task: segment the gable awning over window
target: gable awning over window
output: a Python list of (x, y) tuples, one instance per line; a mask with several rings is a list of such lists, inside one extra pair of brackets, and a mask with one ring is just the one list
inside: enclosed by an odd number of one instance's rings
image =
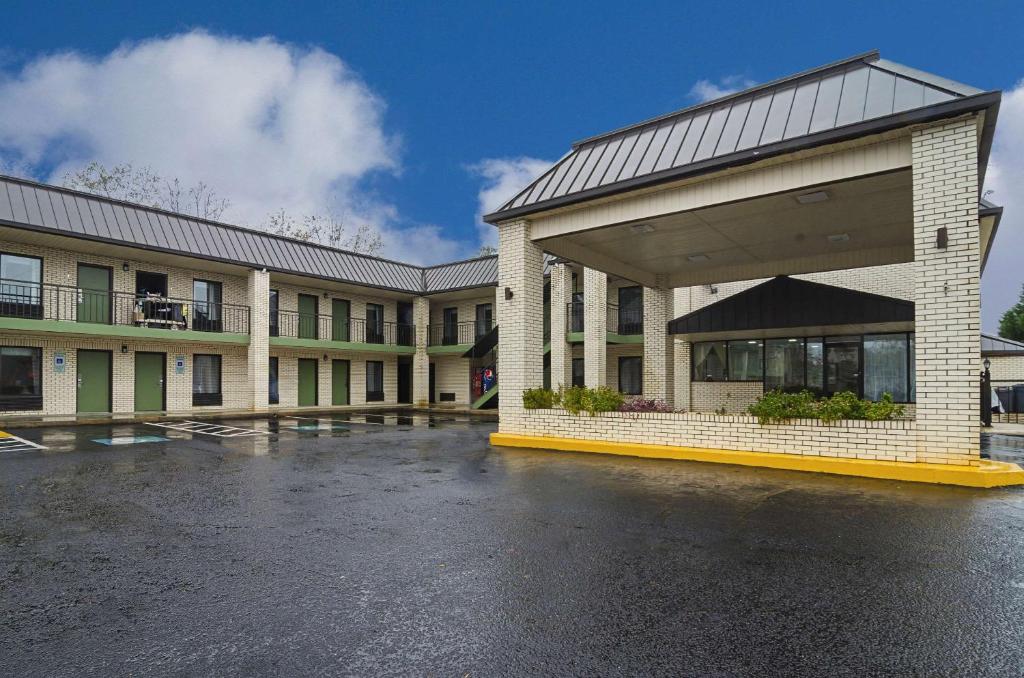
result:
[(913, 329), (914, 302), (786, 277), (780, 276), (671, 321), (668, 333), (691, 339), (732, 338), (779, 335), (777, 331), (805, 328), (820, 333), (824, 330), (837, 333), (845, 331), (908, 331)]

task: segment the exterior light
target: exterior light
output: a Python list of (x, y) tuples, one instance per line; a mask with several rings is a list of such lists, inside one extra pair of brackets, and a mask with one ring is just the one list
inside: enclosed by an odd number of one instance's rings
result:
[(329, 357), (327, 354), (324, 354), (323, 357), (323, 359), (325, 362), (328, 361)]
[(829, 197), (828, 193), (824, 191), (817, 191), (796, 196), (796, 201), (801, 204), (812, 204), (827, 201)]
[(653, 232), (656, 229), (650, 224), (642, 223), (640, 224), (635, 224), (630, 226), (631, 231), (636, 234), (644, 234)]
[(124, 354), (128, 353), (128, 349), (127, 345), (121, 345), (121, 353)]
[(986, 371), (988, 371), (990, 367), (991, 363), (990, 359), (986, 357), (983, 362), (983, 365)]
[(510, 287), (505, 287), (504, 292), (504, 298), (507, 300), (511, 300), (513, 297), (513, 293)]
[(122, 270), (125, 272), (129, 272), (130, 268), (130, 266), (128, 262), (124, 262), (122, 266)]
[(701, 262), (705, 262), (709, 260), (708, 256), (704, 254), (696, 254), (687, 256), (687, 260), (694, 263)]
[(845, 233), (836, 234), (828, 235), (827, 238), (828, 241), (833, 243), (846, 242), (850, 240), (849, 234)]

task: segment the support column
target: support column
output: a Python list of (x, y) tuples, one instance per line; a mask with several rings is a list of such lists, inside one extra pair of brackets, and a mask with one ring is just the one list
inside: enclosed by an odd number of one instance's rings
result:
[(499, 431), (513, 433), (524, 429), (518, 420), (523, 413), (522, 394), (525, 389), (540, 387), (543, 382), (543, 257), (541, 248), (530, 239), (530, 225), (526, 219), (499, 223), (499, 268), (497, 298), (497, 310), (500, 323), (500, 348), (498, 353), (499, 401)]
[(592, 388), (607, 385), (607, 275), (601, 271), (585, 268), (584, 273), (584, 378), (586, 386)]
[(674, 405), (675, 395), (675, 377), (674, 373), (675, 357), (675, 343), (672, 336), (668, 334), (668, 322), (673, 318), (674, 298), (674, 290), (667, 288), (643, 288), (643, 341), (643, 394), (645, 398), (661, 400), (670, 405)]
[[(687, 341), (674, 341), (675, 377), (675, 400), (674, 405), (676, 409), (687, 411), (691, 410), (691, 343)], [(681, 316), (692, 311), (691, 294), (691, 287), (674, 289), (674, 299), (673, 318)]]
[(572, 362), (571, 345), (567, 342), (568, 314), (567, 310), (572, 298), (572, 271), (565, 263), (558, 263), (551, 266), (550, 285), (551, 294), (550, 309), (550, 362), (551, 388), (556, 391), (560, 388), (571, 386), (571, 368)]
[(251, 270), (248, 277), (247, 291), (249, 310), (249, 327), (250, 339), (247, 352), (248, 386), (248, 397), (249, 407), (256, 412), (266, 411), (268, 407), (269, 389), (269, 319), (270, 277), (268, 272), (264, 270)]
[(413, 302), (413, 318), (415, 329), (415, 353), (413, 357), (412, 374), (412, 400), (416, 407), (427, 407), (429, 403), (429, 356), (427, 352), (429, 315), (429, 309), (430, 303), (428, 297), (416, 297)]
[[(916, 359), (916, 416), (918, 461), (977, 465), (980, 453), (979, 374), (980, 348), (980, 265), (977, 154), (977, 118), (973, 116), (914, 131), (912, 141)], [(939, 229), (945, 229), (945, 247)]]

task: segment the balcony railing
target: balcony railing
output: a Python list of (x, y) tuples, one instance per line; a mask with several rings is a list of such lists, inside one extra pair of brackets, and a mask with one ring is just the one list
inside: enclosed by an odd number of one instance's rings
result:
[(271, 336), (331, 341), (406, 346), (414, 346), (416, 341), (416, 330), (414, 325), (391, 322), (368, 322), (363, 318), (348, 318), (319, 314), (308, 314), (291, 311), (279, 310), (276, 318), (271, 318)]
[(493, 329), (493, 322), (483, 322), (468, 321), (464, 322), (435, 324), (428, 325), (428, 346), (440, 346), (473, 344)]
[[(607, 304), (607, 332), (620, 335), (643, 335), (643, 309), (621, 309), (617, 304)], [(566, 318), (567, 332), (579, 333), (584, 331), (584, 304), (581, 300), (567, 303), (567, 313)]]
[(0, 279), (0, 316), (32, 319), (70, 321), (84, 323), (223, 333), (249, 334), (249, 306), (114, 291), (85, 289), (69, 286)]

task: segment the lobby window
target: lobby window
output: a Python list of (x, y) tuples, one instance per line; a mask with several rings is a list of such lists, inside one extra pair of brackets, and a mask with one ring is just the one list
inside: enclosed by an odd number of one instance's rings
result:
[(384, 392), (383, 361), (366, 361), (366, 402), (380, 402), (384, 400)]
[(728, 367), (729, 381), (760, 381), (763, 376), (763, 369), (762, 342), (758, 340), (740, 340), (728, 342)]
[(624, 394), (629, 395), (640, 395), (643, 391), (642, 378), (643, 374), (642, 361), (642, 357), (638, 356), (631, 356), (627, 357), (619, 357), (618, 362), (618, 371), (619, 391)]
[(800, 338), (786, 338), (782, 339), (769, 339), (764, 342), (765, 362), (764, 389), (769, 390), (798, 391), (803, 389), (805, 385), (805, 361), (804, 340)]
[(42, 410), (42, 378), (41, 374), (42, 350), (38, 348), (24, 347), (0, 347), (0, 411)]
[(701, 342), (693, 344), (693, 381), (726, 381), (726, 342)]
[(193, 356), (193, 392), (192, 402), (193, 406), (218, 406), (222, 405), (221, 355), (197, 354)]
[(884, 335), (865, 335), (863, 340), (864, 382), (864, 397), (873, 400), (879, 400), (884, 393), (890, 393), (896, 402), (911, 402), (915, 399), (911, 387), (911, 374), (913, 370), (911, 341), (907, 334), (886, 334)]

